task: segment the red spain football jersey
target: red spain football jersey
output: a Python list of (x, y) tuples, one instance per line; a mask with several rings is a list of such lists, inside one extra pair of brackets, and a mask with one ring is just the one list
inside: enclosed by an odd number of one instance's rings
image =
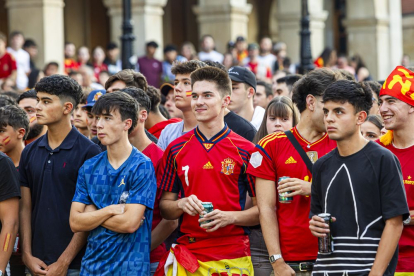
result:
[[(209, 140), (199, 131), (198, 127), (173, 141), (167, 148), (160, 164), (162, 173), (158, 175), (158, 183), (161, 190), (177, 193), (181, 192), (182, 197), (194, 195), (203, 202), (211, 202), (214, 209), (225, 211), (241, 211), (245, 209), (246, 191), (254, 198), (254, 179), (246, 174), (250, 153), (255, 148), (253, 144), (230, 130), (226, 125), (222, 130)], [(237, 236), (247, 234), (245, 227), (231, 225), (221, 228), (214, 232), (208, 233), (198, 225), (199, 216), (191, 216), (184, 213), (180, 219), (178, 243), (186, 244), (212, 238)]]
[[(312, 235), (309, 229), (310, 196), (295, 196), (291, 203), (279, 203), (278, 194), (277, 197), (276, 209), (279, 227), (279, 234), (282, 256), (287, 261), (293, 261), (316, 260), (318, 249), (317, 238)], [(273, 181), (277, 184), (279, 177), (288, 176), (286, 177), (297, 178), (307, 181), (311, 181), (312, 177), (311, 173), (297, 151), (284, 133), (273, 133), (263, 138), (258, 144), (252, 156), (248, 169), (248, 173), (257, 177)], [(311, 144), (301, 136), (295, 127), (291, 130), (299, 143), (313, 162), (330, 151), (336, 148), (336, 142), (329, 139), (326, 133), (321, 139)]]
[[(414, 146), (404, 149), (400, 149), (396, 148), (391, 144), (385, 147), (381, 142), (377, 141), (378, 143), (386, 148), (396, 155), (401, 165), (402, 172), (403, 176), (403, 180), (406, 193), (407, 202), (410, 210), (414, 210), (414, 164), (413, 160), (414, 152)], [(414, 226), (410, 225), (411, 226), (404, 226), (403, 232), (399, 241), (399, 255), (397, 267), (396, 272), (414, 272)]]
[(15, 58), (9, 53), (6, 52), (1, 58), (0, 56), (0, 79), (6, 78), (10, 76), (11, 75), (13, 71), (17, 70), (17, 66)]

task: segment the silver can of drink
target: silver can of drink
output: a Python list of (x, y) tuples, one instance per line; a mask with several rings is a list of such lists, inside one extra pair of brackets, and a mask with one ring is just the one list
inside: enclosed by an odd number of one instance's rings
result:
[[(293, 199), (293, 197), (289, 197), (290, 192), (285, 192), (283, 193), (279, 193), (279, 202), (282, 203), (291, 203)], [(282, 176), (284, 177), (279, 177), (278, 183), (283, 180), (286, 179), (291, 178), (287, 176)]]
[[(213, 204), (210, 202), (202, 202), (202, 204), (204, 208), (203, 214), (201, 214), (199, 215), (200, 219), (204, 217), (204, 215), (213, 211), (214, 209)], [(210, 223), (213, 220), (208, 220), (206, 221), (200, 222), (199, 224), (200, 226), (204, 224)]]
[[(327, 232), (325, 237), (319, 237), (318, 240), (318, 250), (320, 254), (330, 254), (334, 251), (333, 240), (331, 233), (330, 231), (328, 234)], [(329, 230), (331, 229), (332, 216), (328, 213), (320, 213), (322, 214), (318, 214), (318, 217), (322, 218), (327, 225)]]

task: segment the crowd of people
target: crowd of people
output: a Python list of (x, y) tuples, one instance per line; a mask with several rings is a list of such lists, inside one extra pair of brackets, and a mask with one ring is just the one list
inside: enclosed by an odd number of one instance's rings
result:
[[(193, 44), (185, 42), (180, 51), (171, 44), (164, 48), (164, 62), (154, 58), (158, 45), (154, 40), (146, 43), (146, 56), (130, 58), (136, 69), (122, 69), (118, 46), (114, 43), (93, 49), (91, 62), (88, 47), (76, 48), (73, 43), (65, 43), (64, 74), (59, 74), (59, 63), (50, 62), (40, 71), (33, 62), (38, 47), (33, 40), (25, 40), (22, 33), (14, 32), (9, 35), (10, 47), (6, 48), (8, 38), (0, 33), (0, 221), (0, 275), (26, 276), (33, 275), (256, 275), (414, 275), (414, 172), (414, 133), (414, 100), (413, 69), (406, 65), (395, 68), (384, 82), (374, 81), (360, 57), (347, 58), (328, 48), (315, 61), (315, 69), (303, 75), (297, 74), (297, 65), (289, 63), (286, 44), (265, 37), (258, 43), (247, 44), (245, 37), (237, 37), (224, 55), (216, 51), (213, 37), (206, 35), (201, 38), (201, 51), (197, 53)], [(330, 240), (328, 253), (320, 252), (324, 240)], [(322, 219), (327, 213), (332, 218), (328, 221)]]

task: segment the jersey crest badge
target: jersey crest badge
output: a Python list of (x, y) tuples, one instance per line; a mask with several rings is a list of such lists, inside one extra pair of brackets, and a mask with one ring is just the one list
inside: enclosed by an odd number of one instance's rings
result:
[(203, 147), (204, 146), (206, 150), (210, 150), (213, 145), (212, 143), (203, 143)]
[(318, 152), (316, 151), (308, 151), (310, 152), (306, 152), (306, 153), (310, 160), (313, 164), (318, 160)]
[(221, 162), (222, 166), (221, 174), (222, 173), (226, 175), (232, 175), (234, 173), (235, 163), (232, 159), (228, 158), (224, 159), (225, 160)]
[(196, 242), (196, 238), (194, 237), (188, 237), (189, 241), (189, 243), (195, 243)]
[(118, 187), (119, 187), (123, 185), (125, 185), (125, 181), (124, 180), (125, 176), (124, 176), (121, 181)]

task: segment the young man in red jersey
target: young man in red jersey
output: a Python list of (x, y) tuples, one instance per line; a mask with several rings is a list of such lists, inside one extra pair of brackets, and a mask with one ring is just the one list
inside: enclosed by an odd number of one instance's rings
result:
[[(180, 219), (179, 236), (170, 256), (165, 262), (164, 266), (160, 265), (157, 272), (161, 274), (173, 269), (170, 260), (175, 258), (179, 264), (178, 275), (190, 272), (194, 275), (207, 275), (207, 273), (220, 273), (253, 275), (253, 271), (246, 226), (252, 226), (258, 224), (258, 216), (252, 178), (245, 173), (250, 156), (249, 152), (254, 149), (254, 145), (229, 129), (224, 120), (225, 110), (230, 101), (231, 85), (230, 79), (225, 71), (214, 67), (203, 67), (191, 73), (191, 106), (197, 120), (198, 126), (172, 142), (164, 153), (158, 178), (159, 187), (164, 190), (160, 204), (161, 213), (165, 219)], [(203, 202), (211, 202), (215, 210), (207, 214), (204, 213)], [(252, 198), (254, 207), (245, 209), (247, 190)], [(204, 214), (204, 218), (200, 218), (200, 214)], [(181, 198), (177, 199), (180, 192)]]
[[(310, 275), (317, 256), (317, 239), (312, 236), (308, 228), (309, 222), (311, 183), (312, 175), (305, 162), (288, 138), (285, 133), (275, 133), (267, 136), (258, 143), (250, 161), (248, 173), (256, 177), (256, 190), (258, 197), (258, 207), (260, 211), (260, 222), (263, 234), (275, 275), (306, 275)], [(298, 125), (291, 129), (293, 136), (313, 163), (320, 157), (326, 154), (336, 147), (336, 143), (328, 138), (324, 125), (322, 97), (324, 91), (328, 85), (342, 78), (340, 74), (328, 69), (318, 69), (309, 73), (296, 83), (293, 92), (293, 100), (301, 113), (301, 119)], [(279, 203), (279, 193), (290, 192), (293, 199), (290, 204)], [(279, 178), (284, 176), (289, 177), (279, 182)]]
[(405, 221), (403, 231), (399, 243), (399, 250), (398, 263), (395, 275), (414, 275), (414, 177), (414, 163), (412, 159), (414, 155), (414, 85), (411, 80), (414, 76), (414, 72), (407, 69), (399, 65), (389, 76), (383, 86), (380, 92), (380, 113), (384, 120), (385, 127), (389, 132), (380, 138), (379, 143), (395, 154), (399, 160), (401, 164), (407, 201), (409, 207), (411, 219)]

